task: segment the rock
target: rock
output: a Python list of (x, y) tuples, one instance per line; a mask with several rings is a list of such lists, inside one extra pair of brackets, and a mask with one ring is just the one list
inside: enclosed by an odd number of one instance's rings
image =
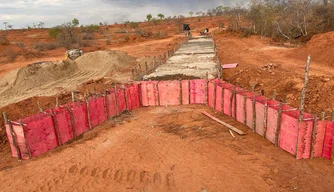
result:
[(328, 78), (323, 78), (322, 81), (325, 82), (329, 82), (331, 79), (327, 77)]
[(275, 72), (270, 73), (273, 75), (275, 75)]

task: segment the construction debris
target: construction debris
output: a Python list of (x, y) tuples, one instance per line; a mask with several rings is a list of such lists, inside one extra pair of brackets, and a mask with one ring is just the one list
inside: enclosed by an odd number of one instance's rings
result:
[(230, 64), (226, 64), (222, 65), (223, 69), (229, 69), (236, 68), (238, 65), (238, 63), (234, 63)]

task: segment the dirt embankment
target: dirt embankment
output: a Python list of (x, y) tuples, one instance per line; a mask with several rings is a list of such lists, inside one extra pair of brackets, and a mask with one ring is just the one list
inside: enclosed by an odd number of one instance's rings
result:
[(292, 51), (287, 56), (294, 58), (303, 59), (304, 59), (309, 55), (311, 55), (312, 59), (312, 61), (318, 62), (322, 64), (330, 67), (334, 67), (334, 59), (333, 55), (334, 51), (334, 32), (327, 32), (329, 33), (315, 35), (306, 45), (300, 48), (296, 49)]
[[(334, 105), (333, 101), (334, 97), (332, 93), (334, 90), (334, 69), (332, 63), (332, 59), (327, 56), (334, 52), (334, 47), (329, 46), (330, 43), (329, 38), (333, 42), (332, 36), (334, 33), (329, 33), (316, 36), (304, 47), (298, 48), (288, 48), (275, 45), (270, 39), (253, 36), (248, 38), (244, 38), (226, 33), (216, 34), (215, 39), (218, 49), (219, 58), (223, 64), (230, 63), (240, 63), (236, 69), (229, 69), (224, 71), (223, 76), (225, 80), (232, 82), (251, 90), (252, 84), (256, 84), (256, 90), (259, 94), (263, 90), (266, 97), (272, 97), (275, 89), (277, 92), (277, 98), (282, 100), (285, 93), (287, 96), (287, 102), (295, 107), (299, 107), (300, 103), (299, 99), (303, 85), (305, 73), (305, 67), (308, 54), (312, 54), (312, 57), (309, 86), (307, 91), (306, 110), (312, 113), (318, 113), (324, 110), (329, 116)], [(314, 49), (319, 48), (324, 47), (322, 51)], [(309, 50), (310, 52), (304, 51)]]

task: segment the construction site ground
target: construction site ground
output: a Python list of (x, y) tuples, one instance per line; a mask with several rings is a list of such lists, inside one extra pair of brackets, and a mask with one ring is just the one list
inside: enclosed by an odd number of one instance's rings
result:
[[(334, 167), (331, 161), (320, 159), (297, 161), (294, 157), (273, 145), (244, 126), (202, 105), (193, 105), (189, 106), (143, 108), (109, 121), (75, 141), (49, 153), (29, 161), (18, 161), (11, 157), (10, 147), (5, 138), (2, 119), (0, 131), (0, 179), (4, 191), (116, 191), (260, 191), (332, 191), (334, 184)], [(334, 48), (330, 46), (334, 41), (333, 33), (323, 34), (310, 41), (305, 47), (293, 48), (286, 45), (278, 45), (270, 40), (254, 36), (247, 38), (224, 32), (215, 35), (215, 41), (218, 48), (218, 55), (222, 64), (239, 63), (237, 69), (228, 69), (223, 72), (223, 79), (251, 90), (252, 84), (256, 84), (256, 91), (264, 91), (265, 96), (271, 96), (275, 88), (278, 99), (282, 99), (284, 94), (287, 93), (287, 101), (295, 107), (299, 107), (299, 98), (303, 83), (307, 55), (311, 54), (312, 58), (310, 83), (307, 94), (306, 111), (315, 113), (325, 109), (329, 117), (334, 97), (331, 93), (334, 89), (333, 62), (329, 57)], [(55, 94), (41, 97), (32, 95), (22, 101), (2, 106), (0, 113), (6, 111), (12, 119), (17, 119), (38, 113), (37, 101), (45, 109), (55, 106)], [(170, 44), (183, 41), (180, 39), (173, 41), (174, 37), (166, 39), (148, 41), (112, 48), (123, 51), (134, 57), (141, 57), (149, 55), (156, 55), (171, 48)], [(101, 91), (110, 86), (113, 80), (101, 78), (75, 85), (79, 91)], [(200, 113), (206, 111), (246, 132), (247, 136), (233, 138), (225, 127), (220, 125)], [(70, 102), (70, 93), (60, 89), (59, 96), (60, 103)], [(129, 66), (121, 72), (113, 71), (114, 75), (129, 75), (133, 66)], [(323, 52), (313, 52), (319, 49)]]
[[(279, 148), (275, 148), (272, 144), (253, 132), (248, 128), (221, 114), (215, 112), (205, 105), (193, 105), (189, 106), (141, 108), (112, 121), (108, 122), (85, 135), (77, 141), (71, 143), (31, 161), (22, 162), (20, 166), (4, 168), (0, 173), (0, 179), (3, 191), (181, 191), (239, 191), (243, 192), (254, 191), (326, 191), (330, 192), (334, 184), (334, 172), (330, 162), (319, 159), (303, 161), (299, 161)], [(247, 136), (232, 136), (226, 128), (203, 115), (201, 111), (206, 111), (216, 116), (226, 122), (237, 127), (246, 132)]]

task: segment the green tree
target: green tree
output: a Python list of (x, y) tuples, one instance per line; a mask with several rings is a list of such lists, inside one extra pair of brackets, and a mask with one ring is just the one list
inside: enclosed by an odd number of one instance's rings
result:
[(151, 21), (152, 17), (153, 18), (152, 14), (148, 14), (146, 17), (147, 19), (147, 21)]
[(77, 27), (79, 24), (79, 20), (76, 18), (75, 17), (72, 21), (72, 23), (73, 27)]
[(189, 15), (192, 17), (194, 13), (195, 12), (190, 11), (192, 12), (189, 12)]
[(164, 15), (160, 13), (159, 15), (158, 13), (158, 17), (160, 18), (160, 20), (164, 19), (165, 16)]

